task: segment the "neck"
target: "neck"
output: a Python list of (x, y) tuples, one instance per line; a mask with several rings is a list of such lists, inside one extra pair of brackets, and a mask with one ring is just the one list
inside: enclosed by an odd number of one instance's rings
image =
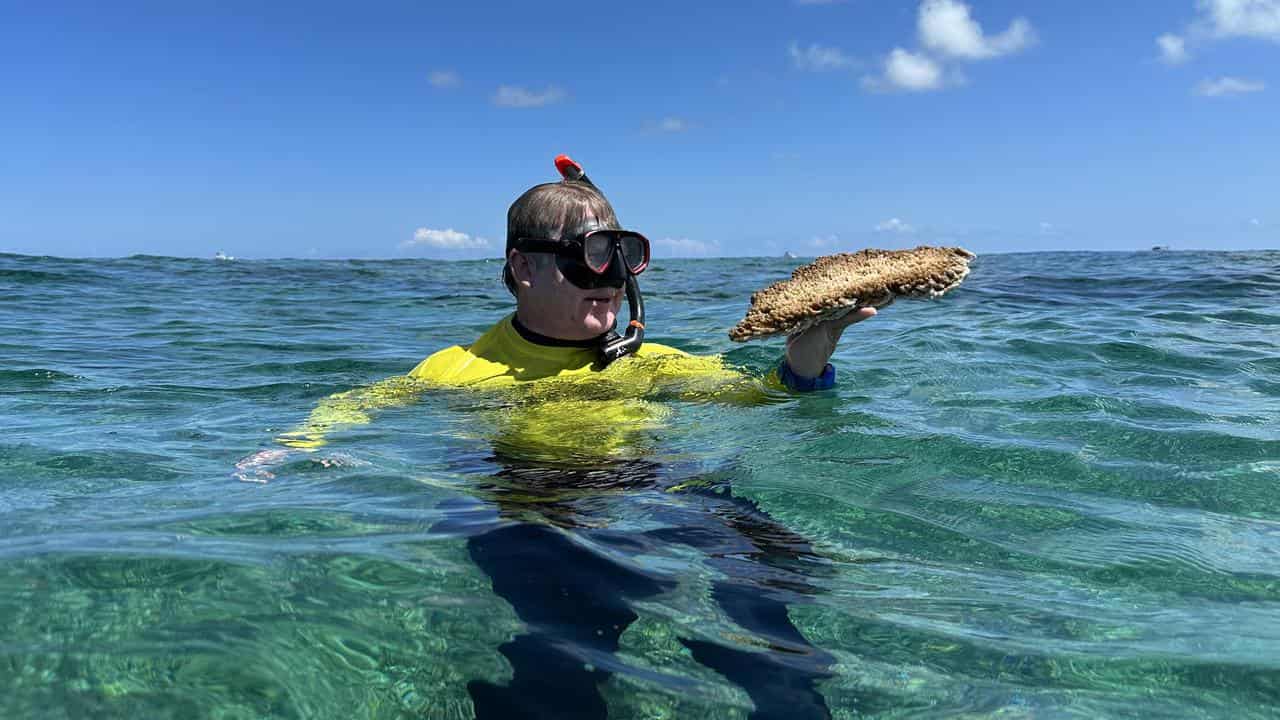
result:
[(601, 341), (599, 336), (582, 339), (565, 339), (556, 337), (535, 322), (531, 323), (529, 319), (529, 313), (524, 313), (518, 308), (516, 314), (512, 319), (513, 326), (520, 336), (531, 343), (547, 346), (562, 347), (597, 347)]

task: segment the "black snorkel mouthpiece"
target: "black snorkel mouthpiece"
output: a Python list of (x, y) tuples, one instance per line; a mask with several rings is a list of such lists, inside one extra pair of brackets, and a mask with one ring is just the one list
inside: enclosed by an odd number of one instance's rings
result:
[(634, 274), (629, 274), (625, 284), (630, 320), (624, 335), (620, 336), (616, 331), (611, 331), (605, 335), (600, 349), (599, 360), (602, 367), (606, 367), (615, 360), (632, 353), (639, 349), (643, 342), (645, 326), (645, 313), (643, 300)]
[[(639, 290), (635, 274), (628, 269), (624, 260), (619, 253), (613, 258), (609, 274), (592, 279), (602, 285), (616, 286), (616, 278), (607, 277), (620, 269), (625, 275), (624, 283), (630, 319), (624, 334), (620, 335), (614, 329), (602, 336), (598, 362), (601, 368), (606, 367), (614, 361), (638, 350), (643, 343), (645, 324), (645, 313), (643, 299)], [(566, 155), (560, 155), (555, 158), (556, 168), (565, 180), (585, 183), (598, 191), (600, 190), (587, 176), (581, 165)]]

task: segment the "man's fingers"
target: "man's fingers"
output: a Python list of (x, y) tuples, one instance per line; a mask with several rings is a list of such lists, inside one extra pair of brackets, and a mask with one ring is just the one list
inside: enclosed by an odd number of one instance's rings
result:
[(874, 317), (878, 313), (875, 307), (863, 307), (847, 314), (835, 321), (835, 330), (842, 330), (852, 324)]
[(289, 454), (289, 450), (279, 449), (263, 450), (242, 459), (236, 463), (236, 468), (242, 470), (261, 466), (277, 462), (285, 457)]
[(280, 449), (270, 449), (257, 452), (238, 461), (232, 474), (237, 479), (243, 482), (264, 484), (276, 477), (269, 468), (281, 462), (290, 454), (290, 450)]
[(261, 469), (250, 472), (234, 472), (232, 476), (242, 482), (260, 484), (267, 484), (269, 480), (275, 478), (274, 473)]

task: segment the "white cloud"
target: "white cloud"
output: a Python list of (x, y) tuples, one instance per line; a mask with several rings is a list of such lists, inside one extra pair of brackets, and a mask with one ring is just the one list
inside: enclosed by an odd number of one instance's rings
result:
[(1249, 221), (1252, 226), (1256, 227), (1260, 227), (1263, 223), (1257, 218), (1253, 218)]
[(993, 58), (1014, 53), (1033, 45), (1037, 39), (1035, 30), (1025, 18), (1016, 18), (1004, 32), (988, 36), (977, 22), (971, 18), (969, 6), (958, 0), (924, 0), (918, 10), (918, 31), (921, 44), (942, 55), (969, 60), (977, 60)]
[(839, 237), (833, 234), (822, 236), (815, 236), (808, 242), (808, 246), (817, 249), (834, 248), (839, 242)]
[(1194, 45), (1217, 39), (1244, 37), (1264, 39), (1280, 42), (1280, 0), (1197, 0), (1197, 17), (1180, 35), (1167, 33), (1155, 39), (1161, 51), (1161, 59), (1168, 64), (1178, 64), (1191, 58), (1187, 48), (1188, 43)]
[(489, 246), (488, 240), (457, 231), (451, 228), (439, 230), (422, 227), (415, 230), (413, 239), (404, 241), (399, 245), (403, 249), (423, 246), (437, 249), (452, 250), (481, 249)]
[(883, 76), (867, 76), (862, 79), (863, 87), (870, 90), (900, 90), (915, 92), (934, 90), (943, 86), (944, 80), (942, 67), (926, 55), (913, 53), (900, 48), (894, 48), (884, 60)]
[(461, 83), (460, 77), (455, 71), (449, 70), (436, 70), (428, 73), (428, 81), (434, 88), (445, 89), (456, 87)]
[(518, 86), (500, 85), (492, 98), (493, 104), (501, 107), (522, 108), (529, 108), (540, 107), (556, 103), (566, 98), (567, 94), (564, 90), (556, 86), (550, 86), (541, 91), (534, 91)]
[(655, 246), (666, 250), (666, 255), (675, 257), (704, 256), (710, 256), (719, 252), (720, 246), (718, 242), (712, 241), (702, 241), (685, 238), (673, 238), (667, 237), (655, 241)]
[(1266, 88), (1264, 82), (1232, 77), (1222, 77), (1215, 80), (1205, 80), (1195, 87), (1195, 94), (1207, 97), (1216, 97), (1249, 93), (1260, 92)]
[(1156, 38), (1156, 43), (1161, 53), (1160, 58), (1162, 62), (1172, 65), (1181, 64), (1191, 58), (1186, 48), (1185, 38), (1171, 34), (1163, 34)]
[(651, 127), (654, 131), (665, 133), (679, 133), (687, 131), (692, 127), (688, 121), (678, 117), (669, 116), (662, 119)]
[(1214, 36), (1223, 38), (1232, 37), (1253, 37), (1280, 41), (1280, 0), (1198, 0), (1197, 6), (1205, 22)]
[(873, 228), (878, 232), (890, 232), (902, 234), (907, 234), (915, 232), (915, 228), (906, 222), (896, 217), (894, 217), (881, 222)]
[(1039, 223), (1040, 232), (1043, 234), (1051, 234), (1054, 230), (1054, 226), (1049, 222), (1043, 221)]
[(793, 64), (797, 69), (818, 72), (846, 69), (856, 66), (857, 62), (837, 48), (813, 44), (803, 49), (794, 42), (787, 48)]
[(1037, 43), (1036, 32), (1028, 20), (1021, 17), (1014, 19), (1005, 31), (992, 35), (986, 34), (980, 24), (972, 18), (970, 6), (959, 0), (923, 0), (918, 8), (917, 27), (918, 37), (923, 49), (914, 52), (897, 46), (884, 58), (882, 74), (862, 77), (862, 85), (866, 90), (879, 91), (898, 90), (912, 92), (922, 92), (965, 83), (965, 77), (956, 65), (961, 62), (985, 60), (1013, 54)]

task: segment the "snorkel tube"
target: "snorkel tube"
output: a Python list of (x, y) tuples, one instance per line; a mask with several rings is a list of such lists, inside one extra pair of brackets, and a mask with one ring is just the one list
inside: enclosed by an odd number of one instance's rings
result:
[[(645, 313), (643, 299), (640, 293), (635, 275), (628, 270), (625, 285), (630, 320), (623, 335), (619, 335), (615, 330), (611, 330), (603, 336), (599, 350), (599, 363), (601, 367), (606, 367), (614, 361), (638, 350), (643, 342), (645, 326)], [(564, 154), (555, 157), (555, 166), (565, 180), (585, 183), (598, 191), (598, 187), (587, 177), (581, 165)], [(619, 256), (616, 262), (623, 262)]]

